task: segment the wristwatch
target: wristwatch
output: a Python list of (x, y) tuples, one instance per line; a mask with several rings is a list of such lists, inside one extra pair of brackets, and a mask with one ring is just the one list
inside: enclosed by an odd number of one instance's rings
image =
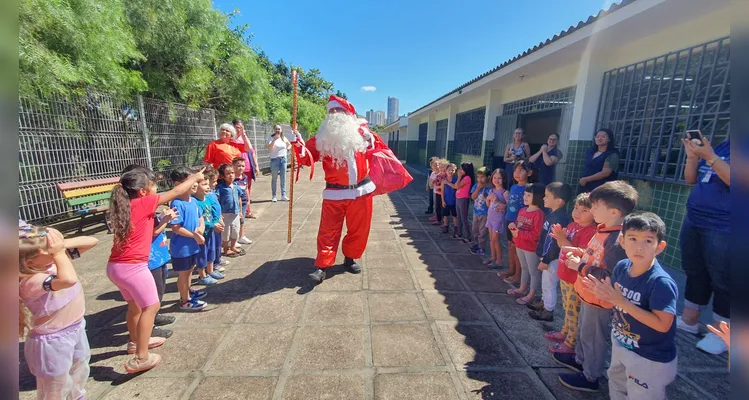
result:
[(721, 158), (717, 155), (714, 155), (713, 157), (706, 161), (706, 165), (709, 167), (712, 167), (715, 162)]

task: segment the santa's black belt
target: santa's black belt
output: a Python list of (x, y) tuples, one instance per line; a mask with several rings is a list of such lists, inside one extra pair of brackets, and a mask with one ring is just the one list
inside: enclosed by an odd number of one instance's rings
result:
[(355, 185), (341, 185), (326, 183), (326, 188), (329, 189), (356, 189), (365, 185), (371, 182), (370, 178), (366, 177)]

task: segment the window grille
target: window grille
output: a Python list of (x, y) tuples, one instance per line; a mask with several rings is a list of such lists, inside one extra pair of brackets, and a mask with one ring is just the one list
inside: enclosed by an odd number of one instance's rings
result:
[(470, 155), (481, 155), (483, 136), (485, 113), (485, 107), (481, 107), (473, 110), (457, 114), (456, 119), (454, 146), (454, 153)]

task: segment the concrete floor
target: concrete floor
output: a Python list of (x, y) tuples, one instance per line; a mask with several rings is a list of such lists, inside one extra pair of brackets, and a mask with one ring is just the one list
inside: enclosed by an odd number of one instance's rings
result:
[[(527, 318), (527, 310), (504, 293), (509, 286), (481, 265), (481, 258), (469, 254), (468, 247), (445, 237), (427, 221), (424, 178), (418, 175), (410, 187), (389, 196), (377, 196), (370, 238), (361, 275), (351, 275), (334, 266), (327, 281), (313, 289), (306, 277), (313, 269), (316, 233), (320, 218), (322, 175), (311, 182), (300, 182), (295, 186), (292, 245), (286, 243), (288, 203), (270, 203), (269, 177), (262, 177), (253, 187), (253, 210), (260, 218), (249, 222), (248, 235), (253, 241), (244, 257), (233, 259), (226, 272), (227, 278), (208, 289), (209, 311), (186, 313), (176, 310), (176, 278), (169, 279), (162, 312), (176, 316), (173, 335), (163, 347), (153, 350), (164, 357), (159, 367), (138, 376), (125, 375), (127, 333), (124, 322), (125, 304), (105, 274), (105, 265), (111, 245), (111, 235), (96, 233), (102, 243), (75, 263), (87, 296), (87, 330), (92, 349), (91, 374), (87, 387), (89, 399), (504, 399), (608, 399), (606, 385), (596, 394), (573, 392), (559, 385), (557, 376), (562, 370), (552, 361), (543, 332), (562, 327), (561, 304), (552, 323), (541, 323)], [(715, 357), (695, 350), (698, 337), (678, 332), (679, 376), (667, 391), (670, 399), (719, 399), (730, 395), (726, 356)], [(21, 399), (35, 398), (35, 381), (21, 361)]]

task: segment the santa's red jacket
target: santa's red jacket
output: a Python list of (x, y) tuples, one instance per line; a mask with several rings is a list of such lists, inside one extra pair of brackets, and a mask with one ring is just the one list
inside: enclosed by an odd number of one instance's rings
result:
[[(326, 187), (323, 193), (323, 200), (351, 200), (375, 191), (375, 184), (369, 180), (369, 163), (365, 152), (356, 152), (352, 158), (338, 164), (329, 156), (322, 157), (322, 165), (325, 173)], [(310, 180), (314, 173), (314, 163), (320, 159), (320, 154), (316, 147), (316, 138), (314, 137), (305, 143), (299, 138), (294, 144), (294, 150), (300, 164), (311, 167)], [(371, 132), (366, 127), (364, 123), (359, 131), (372, 148), (375, 140)]]

